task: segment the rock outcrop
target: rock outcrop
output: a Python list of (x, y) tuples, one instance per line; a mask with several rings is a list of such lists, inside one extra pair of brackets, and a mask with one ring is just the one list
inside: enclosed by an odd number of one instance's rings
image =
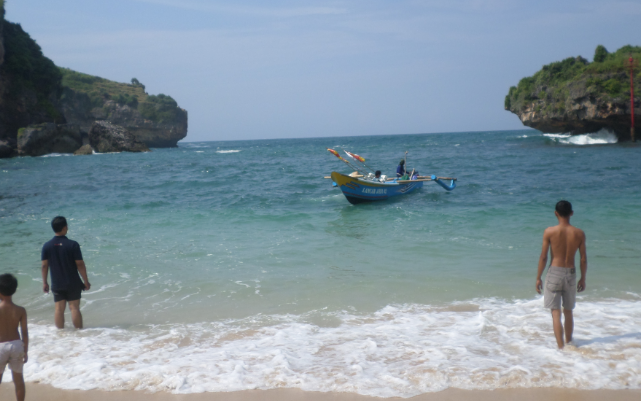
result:
[(4, 39), (2, 34), (4, 19), (5, 10), (4, 7), (4, 0), (0, 0), (0, 66), (3, 64), (4, 60), (5, 49), (4, 48)]
[[(65, 88), (63, 99), (60, 104), (62, 112), (67, 122), (78, 125), (83, 132), (88, 133), (95, 121), (106, 121), (124, 127), (139, 140), (148, 146), (161, 148), (170, 147), (176, 147), (178, 141), (186, 137), (188, 125), (187, 111), (177, 107), (173, 110), (171, 118), (154, 120), (144, 117), (139, 109), (125, 104), (120, 104), (113, 100), (104, 100), (98, 107), (86, 94)], [(161, 105), (152, 104), (147, 108), (160, 109)]]
[(74, 155), (89, 155), (93, 154), (93, 149), (89, 144), (85, 144), (87, 145), (84, 145), (74, 152)]
[[(8, 22), (3, 19), (1, 36), (3, 41), (4, 59), (0, 67), (0, 140), (13, 146), (17, 145), (17, 133), (19, 129), (32, 125), (46, 122), (59, 123), (64, 123), (64, 119), (57, 109), (55, 104), (61, 93), (61, 73), (51, 60), (43, 56), (40, 48), (18, 24)], [(12, 151), (12, 156), (18, 153)]]
[(17, 155), (16, 144), (8, 139), (0, 139), (0, 158), (8, 158)]
[(101, 153), (116, 152), (146, 152), (150, 150), (145, 144), (141, 142), (125, 128), (105, 121), (95, 121), (89, 131), (89, 142), (92, 148)]
[[(545, 66), (532, 77), (522, 79), (517, 87), (512, 87), (505, 99), (505, 109), (517, 115), (523, 124), (543, 132), (579, 134), (592, 133), (604, 129), (614, 132), (621, 141), (630, 140), (631, 113), (635, 113), (635, 129), (637, 138), (641, 133), (641, 97), (635, 97), (634, 109), (631, 109), (629, 87), (630, 77), (625, 67), (628, 52), (635, 52), (641, 56), (641, 47), (627, 46), (599, 61), (591, 63), (580, 57), (572, 58)], [(640, 89), (641, 75), (636, 75), (635, 86)]]
[[(17, 24), (4, 20), (4, 1), (0, 0), (0, 157), (12, 157), (18, 155), (33, 155), (59, 152), (61, 148), (68, 149), (62, 142), (55, 142), (56, 148), (46, 149), (46, 144), (52, 145), (51, 135), (57, 138), (56, 130), (33, 127), (43, 123), (76, 125), (86, 143), (91, 128), (96, 121), (107, 121), (123, 127), (148, 147), (173, 147), (187, 135), (187, 112), (179, 107), (171, 97), (163, 95), (147, 95), (144, 86), (136, 79), (132, 79), (132, 84), (120, 83), (58, 67), (42, 54), (41, 47)], [(40, 138), (48, 142), (36, 146), (31, 139), (18, 149), (18, 131), (29, 127), (29, 137)]]
[(19, 155), (30, 156), (39, 156), (51, 153), (72, 153), (82, 146), (82, 140), (79, 128), (75, 125), (46, 123), (35, 125), (20, 129), (18, 133), (18, 140), (17, 142)]

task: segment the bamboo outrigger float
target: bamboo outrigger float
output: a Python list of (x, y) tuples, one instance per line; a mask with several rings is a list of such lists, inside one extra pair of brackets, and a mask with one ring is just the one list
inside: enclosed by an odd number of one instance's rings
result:
[[(335, 186), (339, 187), (349, 202), (353, 204), (382, 200), (395, 196), (407, 194), (423, 187), (424, 182), (433, 181), (448, 191), (453, 190), (456, 186), (457, 179), (450, 177), (424, 176), (412, 175), (411, 179), (391, 178), (386, 178), (384, 175), (379, 178), (375, 178), (374, 174), (363, 171), (364, 169), (356, 166), (340, 156), (334, 149), (327, 149), (333, 154), (350, 166), (354, 171), (354, 173), (347, 175), (336, 172), (331, 172), (331, 178)], [(348, 156), (364, 165), (365, 159), (357, 155), (345, 151)], [(445, 182), (449, 180), (449, 184)]]

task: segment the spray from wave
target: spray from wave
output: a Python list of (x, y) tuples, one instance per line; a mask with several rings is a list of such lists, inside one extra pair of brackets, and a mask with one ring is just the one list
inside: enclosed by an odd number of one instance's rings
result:
[(580, 145), (596, 145), (611, 144), (619, 142), (617, 136), (609, 129), (604, 128), (594, 133), (584, 134), (580, 135), (562, 134), (544, 134), (544, 136), (559, 144)]

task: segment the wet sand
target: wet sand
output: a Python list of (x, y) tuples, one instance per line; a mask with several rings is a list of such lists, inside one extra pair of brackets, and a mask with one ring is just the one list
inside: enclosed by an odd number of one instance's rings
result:
[[(223, 393), (207, 393), (178, 395), (166, 393), (149, 393), (134, 391), (92, 391), (62, 390), (54, 388), (48, 385), (27, 383), (27, 401), (111, 401), (115, 400), (130, 401), (264, 401), (355, 401), (382, 400), (382, 398), (358, 395), (353, 393), (313, 392), (308, 392), (296, 389), (253, 390)], [(440, 392), (423, 394), (407, 399), (414, 401), (537, 401), (543, 400), (550, 401), (638, 401), (641, 397), (641, 390), (572, 390), (552, 388), (534, 388), (528, 389), (473, 390), (448, 389)], [(9, 382), (0, 385), (0, 400), (6, 401), (15, 400), (13, 383)], [(389, 399), (402, 400), (402, 398), (387, 398)]]

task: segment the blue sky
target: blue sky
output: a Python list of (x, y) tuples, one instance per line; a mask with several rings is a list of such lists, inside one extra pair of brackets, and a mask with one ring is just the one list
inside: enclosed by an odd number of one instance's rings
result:
[(578, 54), (591, 60), (596, 46), (602, 44), (612, 51), (626, 44), (641, 45), (641, 1), (563, 1), (479, 0), (313, 1), (101, 0), (6, 0), (7, 20), (18, 22), (40, 44), (45, 54), (60, 66), (122, 82), (138, 77), (150, 94), (167, 93), (189, 112), (189, 141), (473, 131), (518, 129), (523, 127), (516, 116), (502, 109), (504, 97), (510, 87), (545, 64)]

